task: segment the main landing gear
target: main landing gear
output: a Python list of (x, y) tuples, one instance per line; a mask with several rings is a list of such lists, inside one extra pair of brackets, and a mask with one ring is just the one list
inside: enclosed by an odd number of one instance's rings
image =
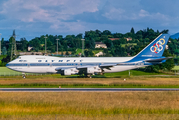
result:
[(92, 76), (88, 74), (86, 77), (88, 78), (92, 78)]
[(92, 78), (91, 74), (80, 74), (82, 75), (78, 76), (80, 78)]
[(84, 74), (85, 76), (85, 78), (92, 78), (92, 75), (90, 74)]
[(26, 77), (25, 73), (22, 73), (22, 76), (25, 80)]

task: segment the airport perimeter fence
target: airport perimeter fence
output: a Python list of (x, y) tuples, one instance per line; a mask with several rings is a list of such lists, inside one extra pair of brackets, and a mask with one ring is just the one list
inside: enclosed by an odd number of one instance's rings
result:
[(108, 119), (117, 120), (178, 120), (179, 118), (179, 114), (105, 114), (107, 115), (101, 114), (80, 114), (82, 115), (78, 114), (48, 114), (44, 115), (0, 115), (0, 120), (66, 120), (64, 119), (73, 120), (89, 120), (87, 119), (94, 120), (99, 120), (97, 119), (104, 120), (110, 120)]

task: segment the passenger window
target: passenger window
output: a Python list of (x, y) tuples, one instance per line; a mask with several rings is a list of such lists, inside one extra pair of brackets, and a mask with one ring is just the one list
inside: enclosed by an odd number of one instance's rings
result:
[(42, 62), (42, 60), (38, 60), (38, 62)]

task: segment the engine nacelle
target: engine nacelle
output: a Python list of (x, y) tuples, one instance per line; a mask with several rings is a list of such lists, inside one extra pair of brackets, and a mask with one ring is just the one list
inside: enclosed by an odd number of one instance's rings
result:
[(102, 69), (97, 66), (93, 67), (88, 67), (86, 72), (88, 73), (86, 74), (95, 74), (103, 72), (102, 71)]
[(71, 68), (73, 69), (69, 69), (61, 70), (60, 73), (62, 75), (67, 75), (78, 74), (79, 71), (75, 68)]
[(95, 70), (94, 67), (88, 67), (87, 70), (87, 74), (94, 74)]
[(71, 69), (65, 69), (64, 71), (64, 75), (71, 75), (72, 73), (71, 74)]

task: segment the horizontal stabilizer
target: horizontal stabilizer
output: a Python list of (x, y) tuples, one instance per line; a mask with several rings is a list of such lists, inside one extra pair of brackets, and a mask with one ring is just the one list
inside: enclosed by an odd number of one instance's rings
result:
[(168, 57), (164, 58), (161, 58), (148, 60), (145, 60), (145, 62), (163, 62), (161, 61), (166, 60), (171, 58), (173, 57)]

